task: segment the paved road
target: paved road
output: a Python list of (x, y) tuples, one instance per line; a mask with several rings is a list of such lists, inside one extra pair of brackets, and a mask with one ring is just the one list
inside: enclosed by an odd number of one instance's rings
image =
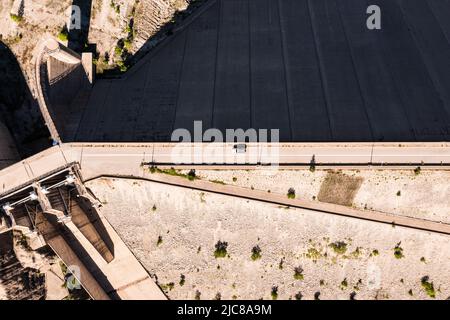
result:
[(316, 163), (330, 167), (337, 167), (346, 165), (364, 168), (370, 168), (369, 164), (376, 165), (401, 165), (422, 166), (431, 165), (435, 168), (448, 168), (450, 164), (450, 143), (418, 143), (398, 145), (393, 144), (280, 144), (277, 149), (274, 144), (262, 149), (255, 145), (249, 145), (246, 154), (235, 154), (232, 144), (193, 145), (158, 144), (65, 144), (51, 148), (5, 169), (0, 172), (0, 194), (4, 194), (9, 190), (16, 188), (27, 182), (76, 162), (81, 164), (82, 172), (85, 179), (101, 175), (110, 175), (143, 176), (142, 163), (154, 163), (160, 166), (164, 165), (173, 166), (179, 163), (181, 158), (189, 166), (217, 163), (225, 163), (231, 166), (220, 166), (224, 169), (235, 168), (234, 164), (239, 164), (253, 167), (257, 165), (264, 165), (272, 163), (288, 166), (309, 165), (314, 155)]

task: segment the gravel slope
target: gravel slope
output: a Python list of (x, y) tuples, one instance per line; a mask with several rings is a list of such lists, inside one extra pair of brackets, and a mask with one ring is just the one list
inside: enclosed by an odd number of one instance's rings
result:
[[(89, 187), (104, 204), (103, 212), (116, 230), (150, 272), (166, 290), (171, 299), (194, 299), (200, 295), (200, 299), (214, 299), (219, 292), (222, 299), (271, 299), (272, 286), (278, 287), (278, 299), (293, 299), (300, 291), (304, 299), (314, 299), (315, 292), (320, 292), (320, 299), (349, 299), (353, 291), (356, 299), (429, 299), (420, 281), (426, 275), (432, 281), (437, 300), (450, 297), (450, 237), (436, 234), (351, 219), (297, 209), (288, 209), (261, 203), (141, 181), (114, 179), (99, 179), (88, 183)], [(228, 257), (215, 259), (214, 255), (215, 245), (219, 240), (228, 242)], [(255, 261), (251, 260), (252, 248), (257, 245), (261, 248), (261, 258)], [(345, 242), (345, 252), (338, 253), (330, 245), (338, 241)], [(303, 280), (294, 279), (294, 270), (297, 266), (302, 268)], [(403, 257), (398, 259), (394, 255), (394, 249), (399, 244)], [(181, 274), (185, 275), (185, 283), (180, 286)]]

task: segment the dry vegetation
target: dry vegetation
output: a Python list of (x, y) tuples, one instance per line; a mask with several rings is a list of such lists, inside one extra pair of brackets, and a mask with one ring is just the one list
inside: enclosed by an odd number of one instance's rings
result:
[(339, 172), (329, 172), (322, 183), (318, 196), (318, 200), (324, 202), (337, 204), (347, 206), (352, 206), (355, 197), (363, 181), (362, 177), (355, 177), (346, 175)]
[[(103, 212), (122, 238), (172, 299), (299, 299), (446, 299), (450, 294), (450, 259), (448, 255), (450, 248), (450, 240), (448, 236), (303, 210), (288, 208), (148, 182), (118, 179), (99, 179), (89, 182), (88, 186), (98, 198), (105, 202)], [(235, 177), (242, 178), (233, 171)]]
[[(115, 54), (115, 49), (118, 45), (123, 48), (125, 42), (128, 54), (132, 54), (138, 50), (165, 24), (171, 21), (176, 12), (186, 9), (189, 1), (184, 0), (92, 0), (89, 35), (88, 42), (96, 45), (100, 70), (112, 68), (122, 59)], [(45, 35), (58, 36), (69, 19), (72, 0), (36, 0), (32, 1), (16, 0), (0, 0), (0, 40), (10, 47), (16, 56), (27, 78), (31, 79), (33, 72), (31, 63), (33, 55), (33, 51), (37, 44)]]
[[(295, 189), (295, 198), (318, 201), (319, 200), (345, 204), (357, 208), (367, 210), (375, 210), (402, 215), (450, 223), (450, 197), (450, 171), (412, 170), (343, 170), (339, 172), (318, 169), (314, 172), (307, 170), (264, 170), (216, 170), (196, 170), (196, 178), (212, 181), (221, 181), (228, 185), (235, 185), (251, 189), (268, 191), (285, 195), (290, 188)], [(349, 191), (338, 184), (343, 183), (353, 191)]]

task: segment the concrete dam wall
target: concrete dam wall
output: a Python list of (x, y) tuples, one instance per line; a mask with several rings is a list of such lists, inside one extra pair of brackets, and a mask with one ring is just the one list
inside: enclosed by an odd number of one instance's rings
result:
[[(58, 92), (75, 88), (72, 76), (60, 80), (68, 83), (54, 85), (55, 115), (54, 120), (65, 142), (168, 142), (174, 129), (184, 128), (193, 133), (194, 121), (202, 121), (203, 131), (214, 127), (225, 133), (225, 129), (280, 129), (280, 142), (435, 142), (450, 141), (450, 44), (450, 2), (427, 0), (380, 0), (378, 4), (382, 13), (382, 26), (380, 30), (367, 29), (367, 3), (359, 0), (334, 1), (320, 0), (210, 0), (199, 9), (199, 13), (186, 21), (120, 79), (105, 79), (97, 81), (92, 90), (77, 102), (60, 100)], [(64, 99), (74, 96), (68, 92)]]

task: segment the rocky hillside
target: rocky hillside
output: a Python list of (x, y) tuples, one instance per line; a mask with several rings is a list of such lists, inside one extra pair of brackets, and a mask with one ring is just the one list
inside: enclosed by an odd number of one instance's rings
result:
[[(201, 2), (197, 0), (90, 0), (91, 4), (89, 9), (88, 1), (72, 0), (0, 0), (0, 40), (8, 46), (14, 52), (28, 79), (32, 74), (31, 66), (33, 50), (40, 39), (46, 35), (52, 35), (60, 38), (65, 43), (68, 37), (61, 32), (70, 18), (72, 4), (79, 5), (81, 9), (82, 28), (87, 28), (87, 43), (81, 44), (85, 49), (88, 44), (95, 44), (96, 49), (100, 56), (114, 56), (114, 51), (118, 43), (122, 48), (125, 43), (128, 54), (132, 54), (138, 50), (165, 24), (170, 21), (177, 12), (185, 10), (191, 2)], [(114, 60), (106, 59), (109, 64), (113, 64)]]
[[(34, 97), (35, 93), (33, 86), (34, 72), (34, 50), (40, 40), (47, 36), (54, 36), (67, 45), (76, 50), (88, 50), (96, 52), (97, 73), (101, 74), (108, 69), (118, 73), (126, 71), (137, 52), (143, 53), (142, 47), (151, 48), (165, 36), (157, 36), (158, 41), (149, 41), (165, 24), (173, 22), (177, 13), (189, 7), (183, 16), (206, 0), (0, 0), (0, 53), (9, 53), (15, 63), (4, 60), (0, 61), (0, 72), (6, 92), (0, 92), (1, 101), (6, 102), (7, 106), (0, 107), (1, 115), (14, 137), (21, 156), (25, 157), (49, 146), (50, 141)], [(67, 31), (66, 27), (72, 13), (72, 5), (78, 5), (81, 10), (81, 31)], [(21, 83), (17, 86), (6, 86), (12, 73)], [(16, 97), (15, 101), (7, 97)], [(15, 66), (13, 70), (7, 66)]]

